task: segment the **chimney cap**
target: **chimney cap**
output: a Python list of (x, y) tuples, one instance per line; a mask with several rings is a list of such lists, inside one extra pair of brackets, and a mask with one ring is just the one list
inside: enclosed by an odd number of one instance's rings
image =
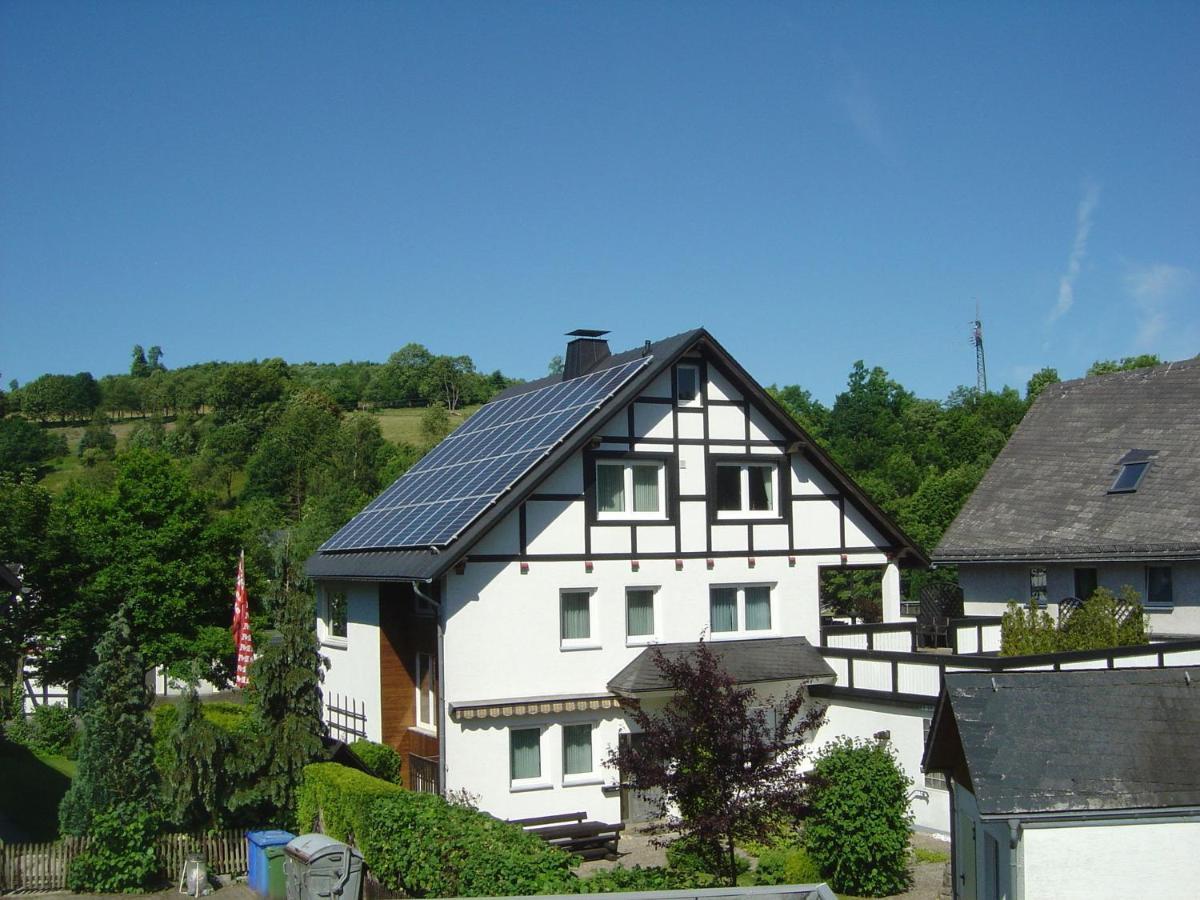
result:
[(607, 330), (582, 329), (577, 329), (566, 334), (566, 336), (597, 339), (611, 332)]

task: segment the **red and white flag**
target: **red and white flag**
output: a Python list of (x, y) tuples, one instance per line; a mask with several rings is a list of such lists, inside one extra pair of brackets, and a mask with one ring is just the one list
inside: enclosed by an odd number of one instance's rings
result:
[(253, 649), (250, 628), (247, 591), (246, 593), (244, 566), (244, 549), (239, 558), (236, 587), (232, 631), (237, 658), (235, 685), (238, 689), (248, 687), (248, 669), (253, 657)]

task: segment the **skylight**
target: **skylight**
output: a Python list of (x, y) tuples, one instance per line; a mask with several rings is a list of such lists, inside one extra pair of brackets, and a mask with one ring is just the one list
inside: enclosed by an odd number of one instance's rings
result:
[(1136, 491), (1150, 464), (1153, 451), (1139, 450), (1134, 449), (1128, 452), (1120, 462), (1121, 468), (1116, 478), (1108, 493), (1124, 493)]

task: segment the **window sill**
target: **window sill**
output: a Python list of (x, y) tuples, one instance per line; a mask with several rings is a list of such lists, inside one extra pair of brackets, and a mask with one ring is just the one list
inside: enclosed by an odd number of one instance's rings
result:
[(537, 780), (539, 781), (517, 782), (510, 782), (510, 792), (515, 793), (552, 789), (553, 785), (548, 782)]
[(596, 650), (602, 649), (602, 645), (599, 642), (588, 641), (584, 642), (564, 642), (560, 644), (560, 651), (567, 652), (577, 651)]
[(437, 732), (429, 727), (419, 725), (408, 726), (407, 730), (410, 732), (435, 739), (437, 738)]
[(1172, 603), (1156, 604), (1144, 604), (1144, 609), (1148, 612), (1173, 612), (1175, 605), (1172, 601)]
[(780, 513), (773, 511), (768, 511), (760, 513), (745, 511), (718, 510), (716, 514), (716, 522), (720, 524), (757, 523), (784, 523), (784, 518)]
[(340, 638), (326, 637), (321, 640), (321, 646), (326, 648), (344, 650), (348, 649), (348, 642), (346, 638)]
[(563, 781), (563, 787), (572, 787), (600, 785), (604, 784), (604, 777), (589, 773), (580, 775), (564, 776)]
[(657, 635), (647, 635), (645, 636), (637, 636), (627, 637), (625, 643), (626, 647), (645, 647), (654, 645), (660, 642)]
[(596, 524), (611, 525), (625, 525), (672, 524), (670, 517), (661, 512), (640, 514), (632, 513), (598, 512), (596, 516)]

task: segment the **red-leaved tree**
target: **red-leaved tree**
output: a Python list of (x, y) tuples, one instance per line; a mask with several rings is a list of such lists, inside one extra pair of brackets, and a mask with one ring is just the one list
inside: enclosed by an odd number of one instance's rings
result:
[(803, 818), (807, 812), (808, 778), (800, 769), (806, 755), (805, 740), (822, 722), (825, 708), (809, 704), (803, 687), (774, 699), (770, 706), (750, 688), (736, 684), (708, 644), (701, 640), (694, 651), (670, 658), (655, 647), (654, 662), (675, 693), (660, 712), (647, 712), (636, 699), (621, 699), (622, 707), (641, 732), (640, 738), (611, 752), (606, 764), (619, 769), (625, 784), (659, 807), (660, 821), (653, 827), (658, 833), (677, 832), (727, 875), (730, 885), (736, 884), (735, 842), (748, 840), (765, 841), (779, 825)]

